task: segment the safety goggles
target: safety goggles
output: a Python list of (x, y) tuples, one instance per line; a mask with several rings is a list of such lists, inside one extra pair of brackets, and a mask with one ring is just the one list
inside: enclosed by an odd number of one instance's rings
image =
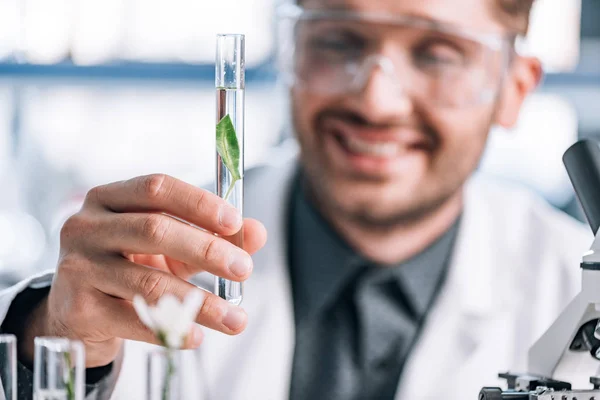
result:
[(286, 4), (278, 8), (279, 60), (280, 72), (287, 83), (300, 89), (318, 93), (336, 95), (362, 91), (376, 71), (388, 77), (390, 90), (396, 90), (403, 95), (445, 107), (459, 107), (490, 102), (495, 98), (513, 56), (514, 36), (469, 32), (431, 20), (410, 16), (394, 15), (372, 12), (359, 12), (342, 10), (306, 9), (296, 5)]

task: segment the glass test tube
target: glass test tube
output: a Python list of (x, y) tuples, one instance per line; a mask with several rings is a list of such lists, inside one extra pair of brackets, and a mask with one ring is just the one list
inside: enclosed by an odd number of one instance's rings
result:
[(0, 335), (0, 399), (13, 400), (17, 400), (17, 372), (16, 368), (17, 364), (16, 347), (16, 336), (7, 334), (5, 335)]
[(184, 394), (183, 379), (182, 381), (183, 371), (183, 366), (181, 352), (176, 350), (161, 349), (148, 354), (147, 385), (147, 400), (179, 400), (183, 398)]
[[(245, 78), (245, 50), (244, 35), (238, 34), (219, 34), (217, 38), (216, 65), (216, 81), (217, 123), (229, 115), (235, 131), (239, 148), (239, 180), (235, 180), (234, 176), (227, 166), (226, 162), (217, 151), (216, 182), (216, 193), (243, 213), (243, 186), (244, 164), (244, 100)], [(229, 302), (238, 305), (242, 302), (244, 284), (227, 280), (219, 277), (215, 277), (215, 293)], [(239, 248), (243, 247), (243, 233), (241, 229), (237, 234), (228, 239)]]
[(35, 346), (34, 355), (34, 400), (84, 400), (85, 362), (84, 345), (80, 342), (64, 338), (46, 337), (36, 337), (34, 342)]

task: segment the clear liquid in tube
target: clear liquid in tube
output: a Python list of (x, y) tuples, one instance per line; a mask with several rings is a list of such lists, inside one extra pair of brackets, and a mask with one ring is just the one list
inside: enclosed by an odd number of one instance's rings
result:
[[(242, 179), (236, 181), (228, 196), (226, 201), (237, 209), (243, 214), (243, 183), (244, 161), (244, 89), (224, 88), (217, 88), (216, 99), (217, 97), (217, 121), (219, 121), (228, 114), (232, 120), (236, 133), (240, 150), (240, 155), (239, 166)], [(215, 280), (215, 294), (233, 304), (238, 305), (241, 303), (243, 295), (243, 284), (218, 277)], [(233, 181), (232, 175), (227, 168), (220, 155), (217, 153), (217, 178), (216, 193), (223, 199), (227, 193)], [(241, 230), (236, 234), (226, 239), (233, 244), (243, 249), (243, 231)]]

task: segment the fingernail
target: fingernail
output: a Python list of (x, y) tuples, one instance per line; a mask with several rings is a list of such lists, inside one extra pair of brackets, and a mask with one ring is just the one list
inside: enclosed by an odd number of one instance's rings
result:
[(240, 278), (248, 275), (252, 269), (253, 264), (251, 258), (247, 255), (243, 253), (239, 252), (239, 253), (233, 256), (233, 260), (228, 267), (231, 273)]
[(203, 333), (200, 327), (196, 325), (192, 326), (192, 327), (190, 339), (190, 346), (196, 348), (194, 347), (198, 347), (201, 343), (203, 338)]
[(237, 229), (242, 223), (242, 218), (238, 210), (232, 207), (221, 207), (219, 215), (219, 223), (224, 227), (230, 229)]
[(229, 308), (223, 320), (223, 324), (228, 328), (233, 331), (237, 331), (245, 322), (247, 318), (246, 314), (242, 309), (238, 307), (233, 306)]

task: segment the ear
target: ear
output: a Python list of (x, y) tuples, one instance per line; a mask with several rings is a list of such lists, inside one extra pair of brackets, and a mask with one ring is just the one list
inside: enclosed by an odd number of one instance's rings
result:
[(517, 121), (521, 107), (527, 95), (533, 91), (540, 83), (543, 73), (540, 61), (534, 57), (528, 57), (516, 56), (512, 63), (501, 91), (500, 101), (496, 116), (495, 123), (505, 128), (509, 128), (515, 125)]

